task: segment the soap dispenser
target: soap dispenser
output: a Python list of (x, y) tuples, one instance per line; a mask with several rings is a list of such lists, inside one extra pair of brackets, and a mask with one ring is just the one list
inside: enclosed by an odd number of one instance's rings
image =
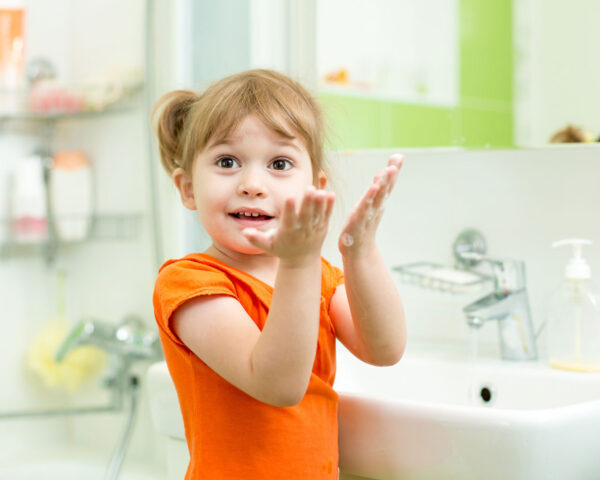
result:
[(573, 256), (567, 264), (562, 284), (552, 297), (548, 306), (548, 322), (547, 341), (549, 362), (551, 367), (564, 370), (584, 372), (600, 372), (600, 292), (591, 279), (591, 270), (589, 265), (582, 255), (582, 247), (593, 242), (583, 239), (565, 239), (552, 243), (553, 248), (569, 245), (573, 248)]

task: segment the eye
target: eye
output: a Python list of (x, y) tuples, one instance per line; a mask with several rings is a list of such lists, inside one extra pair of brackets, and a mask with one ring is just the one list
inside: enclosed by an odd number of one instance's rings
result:
[(216, 164), (217, 166), (222, 168), (229, 169), (239, 167), (239, 165), (238, 161), (231, 157), (227, 156), (224, 156), (217, 159)]
[(287, 159), (283, 158), (279, 158), (274, 160), (271, 164), (271, 168), (275, 170), (282, 171), (290, 169), (293, 165), (291, 161)]

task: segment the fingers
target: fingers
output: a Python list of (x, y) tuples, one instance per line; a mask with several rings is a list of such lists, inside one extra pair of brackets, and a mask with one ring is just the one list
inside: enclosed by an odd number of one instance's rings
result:
[(335, 196), (333, 192), (328, 192), (324, 190), (316, 190), (314, 200), (315, 200), (314, 211), (314, 215), (312, 221), (312, 226), (317, 229), (326, 229), (333, 210), (333, 207)]
[(399, 170), (403, 163), (404, 156), (397, 154), (391, 156), (386, 167), (380, 171), (374, 176), (373, 181), (362, 198), (357, 205), (353, 213), (352, 217), (357, 218), (361, 218), (368, 223), (372, 222), (373, 220), (377, 221), (381, 218), (386, 201), (393, 188), (398, 176)]
[(391, 167), (395, 167), (395, 171), (391, 172), (390, 180), (388, 187), (388, 194), (390, 193), (394, 186), (398, 177), (399, 172), (404, 162), (404, 156), (401, 154), (395, 154), (389, 157), (388, 166), (387, 168)]
[(388, 165), (394, 165), (398, 167), (398, 169), (402, 166), (404, 159), (404, 155), (399, 153), (398, 154), (394, 154), (390, 156), (388, 161)]
[(317, 244), (321, 244), (327, 232), (330, 217), (332, 213), (335, 196), (332, 192), (328, 192), (324, 190), (317, 190), (313, 185), (306, 189), (297, 209), (294, 197), (287, 198), (284, 202), (281, 212), (278, 228), (267, 231), (262, 231), (255, 228), (247, 228), (242, 231), (247, 240), (253, 245), (264, 251), (270, 252), (275, 254), (312, 248)]
[(285, 200), (284, 205), (282, 210), (281, 221), (281, 228), (292, 229), (296, 228), (297, 221), (296, 216), (296, 211), (294, 198), (290, 197)]
[(388, 167), (395, 167), (395, 171), (392, 176), (390, 180), (390, 191), (394, 185), (396, 181), (400, 170), (404, 162), (404, 155), (400, 154), (395, 154), (390, 157), (388, 163)]
[(263, 232), (258, 230), (255, 228), (247, 228), (243, 230), (242, 229), (242, 233), (251, 244), (256, 247), (264, 251), (269, 251), (272, 245), (274, 234), (275, 233), (274, 229)]
[(299, 226), (306, 227), (312, 225), (317, 203), (316, 198), (316, 191), (315, 187), (311, 185), (306, 190), (300, 206), (298, 217), (299, 222)]
[(320, 189), (316, 189), (310, 186), (305, 193), (298, 214), (298, 225), (302, 228), (312, 228), (321, 229), (327, 226), (332, 212), (335, 195), (331, 192)]
[(335, 200), (335, 194), (332, 192), (328, 192), (326, 196), (326, 200), (325, 202), (322, 223), (323, 228), (328, 226), (332, 213)]
[(389, 157), (388, 165), (374, 176), (373, 184), (378, 186), (377, 192), (373, 194), (374, 208), (380, 208), (391, 192), (396, 182), (399, 172), (404, 160), (404, 156), (400, 154), (395, 154)]

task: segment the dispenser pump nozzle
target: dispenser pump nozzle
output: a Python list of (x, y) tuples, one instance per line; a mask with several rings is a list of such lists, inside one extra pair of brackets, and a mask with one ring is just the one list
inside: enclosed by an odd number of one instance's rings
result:
[(586, 239), (582, 239), (570, 238), (557, 241), (552, 244), (554, 248), (566, 245), (571, 245), (573, 249), (573, 256), (570, 260), (565, 269), (565, 278), (572, 280), (576, 280), (589, 279), (591, 276), (591, 270), (589, 265), (582, 255), (582, 247), (585, 245), (590, 245), (592, 242)]

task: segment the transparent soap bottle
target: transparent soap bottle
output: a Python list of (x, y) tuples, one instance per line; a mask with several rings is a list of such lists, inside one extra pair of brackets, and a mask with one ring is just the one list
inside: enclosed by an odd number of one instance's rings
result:
[(570, 244), (573, 249), (573, 255), (566, 267), (564, 279), (561, 286), (553, 295), (548, 306), (548, 322), (547, 343), (550, 366), (559, 369), (583, 372), (600, 372), (600, 291), (591, 279), (591, 270), (588, 263), (582, 256), (582, 246), (591, 244), (591, 241), (582, 239), (566, 239), (552, 243), (554, 248)]

